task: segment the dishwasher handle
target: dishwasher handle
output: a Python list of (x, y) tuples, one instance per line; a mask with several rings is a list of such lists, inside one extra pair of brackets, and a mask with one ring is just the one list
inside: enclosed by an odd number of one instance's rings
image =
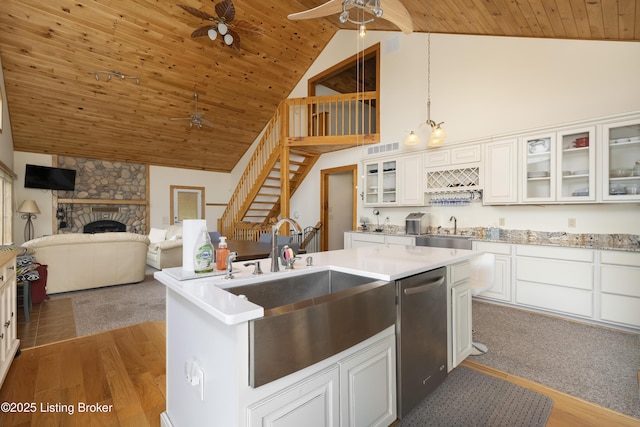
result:
[(429, 291), (431, 289), (439, 286), (443, 284), (445, 277), (443, 276), (439, 278), (422, 285), (405, 289), (404, 290), (404, 295), (410, 295)]

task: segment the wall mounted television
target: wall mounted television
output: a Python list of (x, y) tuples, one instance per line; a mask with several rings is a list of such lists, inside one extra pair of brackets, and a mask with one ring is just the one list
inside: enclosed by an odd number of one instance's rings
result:
[(56, 190), (70, 191), (74, 191), (75, 187), (75, 183), (76, 171), (72, 169), (57, 168), (37, 165), (26, 164), (24, 186), (26, 188), (32, 188)]

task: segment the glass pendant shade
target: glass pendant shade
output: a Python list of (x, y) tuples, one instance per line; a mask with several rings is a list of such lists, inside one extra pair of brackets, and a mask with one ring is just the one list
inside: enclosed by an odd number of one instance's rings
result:
[(232, 35), (228, 33), (224, 35), (224, 41), (226, 45), (230, 45), (233, 43), (234, 39)]
[(217, 37), (217, 32), (213, 27), (209, 29), (207, 33), (209, 38), (212, 40), (215, 40)]
[(405, 145), (416, 145), (420, 143), (420, 140), (418, 136), (414, 131), (410, 131), (408, 136), (407, 137), (404, 142)]
[(218, 31), (221, 35), (225, 35), (227, 33), (228, 29), (227, 25), (223, 23), (219, 23), (218, 26)]

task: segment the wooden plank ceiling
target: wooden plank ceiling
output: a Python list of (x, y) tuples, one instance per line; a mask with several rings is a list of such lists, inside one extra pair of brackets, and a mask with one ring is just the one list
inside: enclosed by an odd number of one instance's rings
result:
[[(336, 15), (322, 19), (291, 22), (285, 16), (322, 4), (322, 0), (235, 0), (236, 20), (245, 20), (264, 30), (264, 34), (240, 33), (241, 43), (239, 52), (205, 37), (190, 39), (191, 31), (207, 23), (167, 0), (1, 0), (0, 5), (0, 50), (15, 150), (225, 172), (231, 170), (272, 116), (279, 102), (286, 98), (338, 28), (353, 28), (352, 24), (340, 25)], [(415, 31), (427, 32), (427, 7), (431, 8), (431, 32), (439, 33), (578, 39), (640, 41), (640, 0), (402, 0), (413, 17)], [(188, 121), (171, 121), (170, 117), (190, 117), (194, 108), (193, 93), (199, 93), (199, 108), (213, 127), (189, 128)], [(214, 1), (178, 0), (215, 16)], [(95, 72), (105, 70), (141, 77), (138, 85), (134, 79), (95, 77)], [(394, 25), (381, 19), (368, 25), (369, 30), (397, 30)]]

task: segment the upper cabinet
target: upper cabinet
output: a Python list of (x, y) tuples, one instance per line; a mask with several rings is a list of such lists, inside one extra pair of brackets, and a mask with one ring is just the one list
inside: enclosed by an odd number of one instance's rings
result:
[(595, 126), (591, 126), (563, 131), (557, 133), (557, 157), (556, 180), (557, 184), (556, 199), (563, 202), (583, 202), (596, 200), (596, 157)]
[(575, 124), (524, 135), (513, 135), (510, 139), (498, 140), (482, 144), (483, 150), (482, 174), (484, 189), (483, 204), (535, 204), (635, 202), (640, 201), (640, 114), (636, 112), (628, 114)]
[(608, 201), (617, 201), (640, 200), (640, 119), (627, 121), (603, 124), (601, 129), (602, 137), (602, 190), (602, 199)]
[(394, 205), (398, 204), (397, 193), (397, 160), (379, 160), (375, 161), (369, 161), (364, 163), (365, 174), (364, 205), (370, 206)]

